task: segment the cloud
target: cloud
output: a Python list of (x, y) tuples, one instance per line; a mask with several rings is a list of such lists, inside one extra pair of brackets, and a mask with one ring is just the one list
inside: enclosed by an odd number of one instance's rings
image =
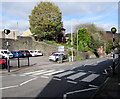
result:
[[(114, 2), (115, 3), (107, 2), (86, 2), (74, 1), (72, 0), (68, 2), (66, 0), (62, 2), (58, 2), (59, 0), (56, 2), (55, 0), (55, 4), (59, 6), (59, 7), (62, 12), (63, 16), (62, 15), (63, 19), (64, 26), (67, 30), (69, 32), (71, 31), (70, 27), (71, 21), (74, 28), (74, 25), (84, 23), (91, 22), (95, 23), (99, 25), (100, 24), (106, 29), (111, 26), (114, 24), (109, 22), (105, 22), (97, 23), (104, 19), (106, 15), (110, 17), (111, 17), (111, 12), (113, 12), (117, 9), (116, 4), (118, 3)], [(31, 14), (31, 10), (33, 9), (37, 2), (35, 1), (41, 1), (41, 0), (33, 0), (32, 2), (28, 0), (23, 0), (25, 1), (21, 2), (22, 0), (21, 1), (9, 2), (3, 2), (2, 5), (2, 16), (3, 26), (0, 26), (0, 28), (5, 28), (16, 29), (17, 21), (19, 24), (19, 28), (21, 32), (20, 33), (28, 29), (29, 27), (29, 21), (28, 23), (29, 17), (27, 17)], [(46, 1), (47, 0), (43, 0), (42, 1)], [(113, 14), (114, 17), (114, 13)]]
[(26, 2), (24, 1), (29, 2), (34, 2), (37, 1), (35, 2), (44, 1), (59, 2), (118, 2), (120, 0), (19, 0), (21, 1), (17, 0), (1, 0), (2, 3), (2, 1), (7, 2)]

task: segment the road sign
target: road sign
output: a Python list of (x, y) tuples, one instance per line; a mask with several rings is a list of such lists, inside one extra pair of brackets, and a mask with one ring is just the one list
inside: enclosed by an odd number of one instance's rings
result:
[(58, 46), (58, 51), (64, 51), (64, 46)]

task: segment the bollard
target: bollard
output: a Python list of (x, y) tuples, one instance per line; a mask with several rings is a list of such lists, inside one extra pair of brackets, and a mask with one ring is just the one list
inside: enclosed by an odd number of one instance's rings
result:
[(28, 58), (28, 67), (29, 65), (29, 56)]
[(18, 68), (20, 68), (20, 64), (19, 57), (18, 58)]

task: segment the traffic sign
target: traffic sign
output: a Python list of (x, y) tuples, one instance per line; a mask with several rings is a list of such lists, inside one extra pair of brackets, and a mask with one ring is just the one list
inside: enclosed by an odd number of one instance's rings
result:
[(58, 46), (58, 51), (64, 51), (64, 46)]

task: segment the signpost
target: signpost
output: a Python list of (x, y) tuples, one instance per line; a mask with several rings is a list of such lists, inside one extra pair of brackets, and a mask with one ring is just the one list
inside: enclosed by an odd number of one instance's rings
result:
[(59, 52), (63, 52), (64, 50), (64, 46), (58, 46), (58, 50)]

